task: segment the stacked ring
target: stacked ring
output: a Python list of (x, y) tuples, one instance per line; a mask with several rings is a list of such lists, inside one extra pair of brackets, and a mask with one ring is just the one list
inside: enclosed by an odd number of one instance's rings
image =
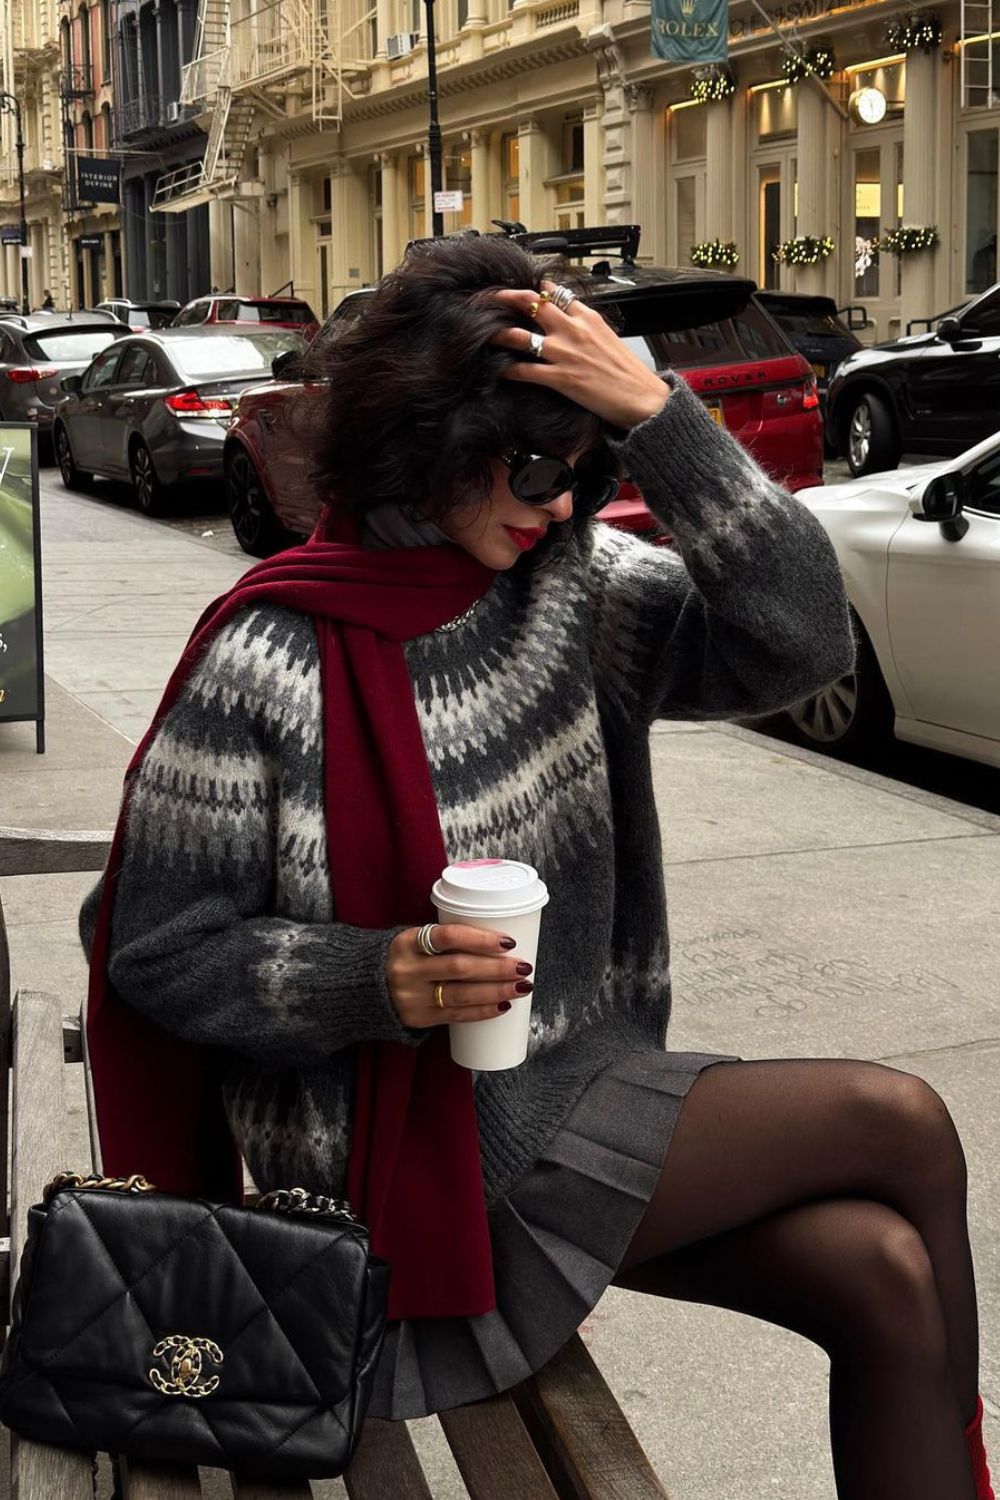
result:
[(551, 294), (551, 300), (554, 306), (565, 312), (574, 301), (579, 300), (578, 296), (569, 288), (565, 286), (558, 286), (555, 291)]
[(438, 981), (433, 988), (433, 995), (434, 1003), (437, 1008), (444, 1008), (443, 983)]
[(439, 956), (441, 951), (432, 943), (431, 933), (435, 924), (429, 923), (424, 925), (417, 931), (416, 942), (418, 947), (425, 956)]

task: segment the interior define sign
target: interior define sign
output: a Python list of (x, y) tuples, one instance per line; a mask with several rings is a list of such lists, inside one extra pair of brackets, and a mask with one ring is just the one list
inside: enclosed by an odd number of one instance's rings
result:
[(38, 752), (44, 750), (39, 501), (36, 432), (30, 424), (0, 423), (0, 722), (36, 721)]
[(120, 162), (117, 160), (79, 156), (77, 160), (77, 173), (78, 195), (80, 200), (118, 204), (120, 200)]
[(728, 29), (727, 20), (728, 0), (652, 0), (652, 49), (654, 54), (666, 60), (706, 64), (727, 61)]

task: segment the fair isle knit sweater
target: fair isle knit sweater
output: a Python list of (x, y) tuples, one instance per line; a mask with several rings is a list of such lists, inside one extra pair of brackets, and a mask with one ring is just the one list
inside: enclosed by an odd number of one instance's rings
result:
[[(405, 649), (449, 860), (498, 855), (525, 860), (538, 869), (552, 894), (541, 925), (528, 1060), (520, 1068), (477, 1076), (475, 1087), (487, 1202), (497, 1202), (550, 1142), (591, 1080), (625, 1051), (663, 1049), (670, 1009), (667, 917), (647, 734), (655, 717), (741, 717), (788, 705), (850, 669), (853, 653), (847, 606), (834, 550), (812, 513), (769, 478), (674, 377), (666, 407), (623, 439), (623, 462), (682, 555), (592, 522), (555, 564), (532, 570), (529, 559), (503, 572), (468, 621), (408, 642)], [(396, 931), (356, 929), (336, 921), (327, 860), (323, 803), (323, 729), (316, 636), (311, 618), (277, 607), (241, 613), (215, 637), (150, 747), (133, 793), (112, 929), (110, 976), (119, 994), (162, 1026), (227, 1054), (226, 1106), (234, 1135), (258, 1186), (342, 1191), (349, 1145), (355, 1044), (386, 1039), (417, 1046), (426, 1035), (401, 1027), (386, 987), (387, 950)], [(97, 890), (81, 912), (81, 933), (90, 951)]]

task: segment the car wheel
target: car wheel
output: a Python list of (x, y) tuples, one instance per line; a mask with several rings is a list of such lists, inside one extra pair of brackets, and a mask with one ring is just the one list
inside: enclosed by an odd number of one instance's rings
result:
[(866, 393), (855, 399), (851, 407), (847, 433), (847, 460), (854, 477), (896, 468), (900, 457), (900, 448), (893, 417), (885, 401), (873, 393)]
[(82, 472), (75, 464), (68, 434), (64, 426), (60, 423), (56, 426), (54, 434), (54, 451), (64, 486), (69, 489), (86, 489), (92, 481), (93, 475)]
[(282, 549), (286, 542), (286, 535), (268, 500), (257, 468), (246, 452), (238, 447), (228, 460), (226, 468), (226, 485), (228, 506), (235, 536), (242, 549), (253, 557), (268, 557)]
[(787, 715), (798, 741), (808, 747), (839, 757), (846, 757), (876, 748), (891, 736), (894, 718), (894, 709), (873, 648), (861, 623), (854, 619), (857, 648), (854, 670), (788, 710)]
[(165, 507), (166, 497), (165, 489), (157, 475), (151, 454), (143, 442), (138, 441), (133, 444), (130, 455), (130, 467), (137, 506), (143, 514), (154, 516), (162, 514)]

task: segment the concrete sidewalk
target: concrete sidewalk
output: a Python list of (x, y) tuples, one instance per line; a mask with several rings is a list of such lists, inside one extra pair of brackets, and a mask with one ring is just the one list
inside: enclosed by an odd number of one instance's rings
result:
[[(1000, 1172), (996, 1149), (1000, 1119), (1000, 819), (731, 726), (657, 725), (653, 753), (673, 934), (675, 999), (670, 1045), (760, 1057), (871, 1057), (925, 1076), (943, 1095), (959, 1124), (969, 1159), (971, 1224), (980, 1286), (988, 1441), (1000, 1468)], [(207, 540), (168, 530), (83, 497), (67, 497), (47, 482), (43, 499), (49, 751), (36, 757), (32, 726), (0, 726), (0, 824), (101, 829), (114, 821), (123, 770), (200, 609), (248, 565), (224, 533)], [(610, 1291), (583, 1332), (675, 1500), (833, 1500), (826, 1436), (826, 1360), (803, 1340), (740, 1316)], [(82, 998), (85, 976), (75, 930), (75, 911), (91, 877), (59, 876), (0, 882), (11, 929), (16, 983), (56, 990), (70, 1011)], [(417, 1423), (414, 1434), (433, 1464), (435, 1500), (457, 1500), (466, 1492), (431, 1423)], [(75, 1136), (84, 1147), (79, 1101), (70, 1101)], [(332, 1485), (316, 1487), (317, 1497), (344, 1493)]]

